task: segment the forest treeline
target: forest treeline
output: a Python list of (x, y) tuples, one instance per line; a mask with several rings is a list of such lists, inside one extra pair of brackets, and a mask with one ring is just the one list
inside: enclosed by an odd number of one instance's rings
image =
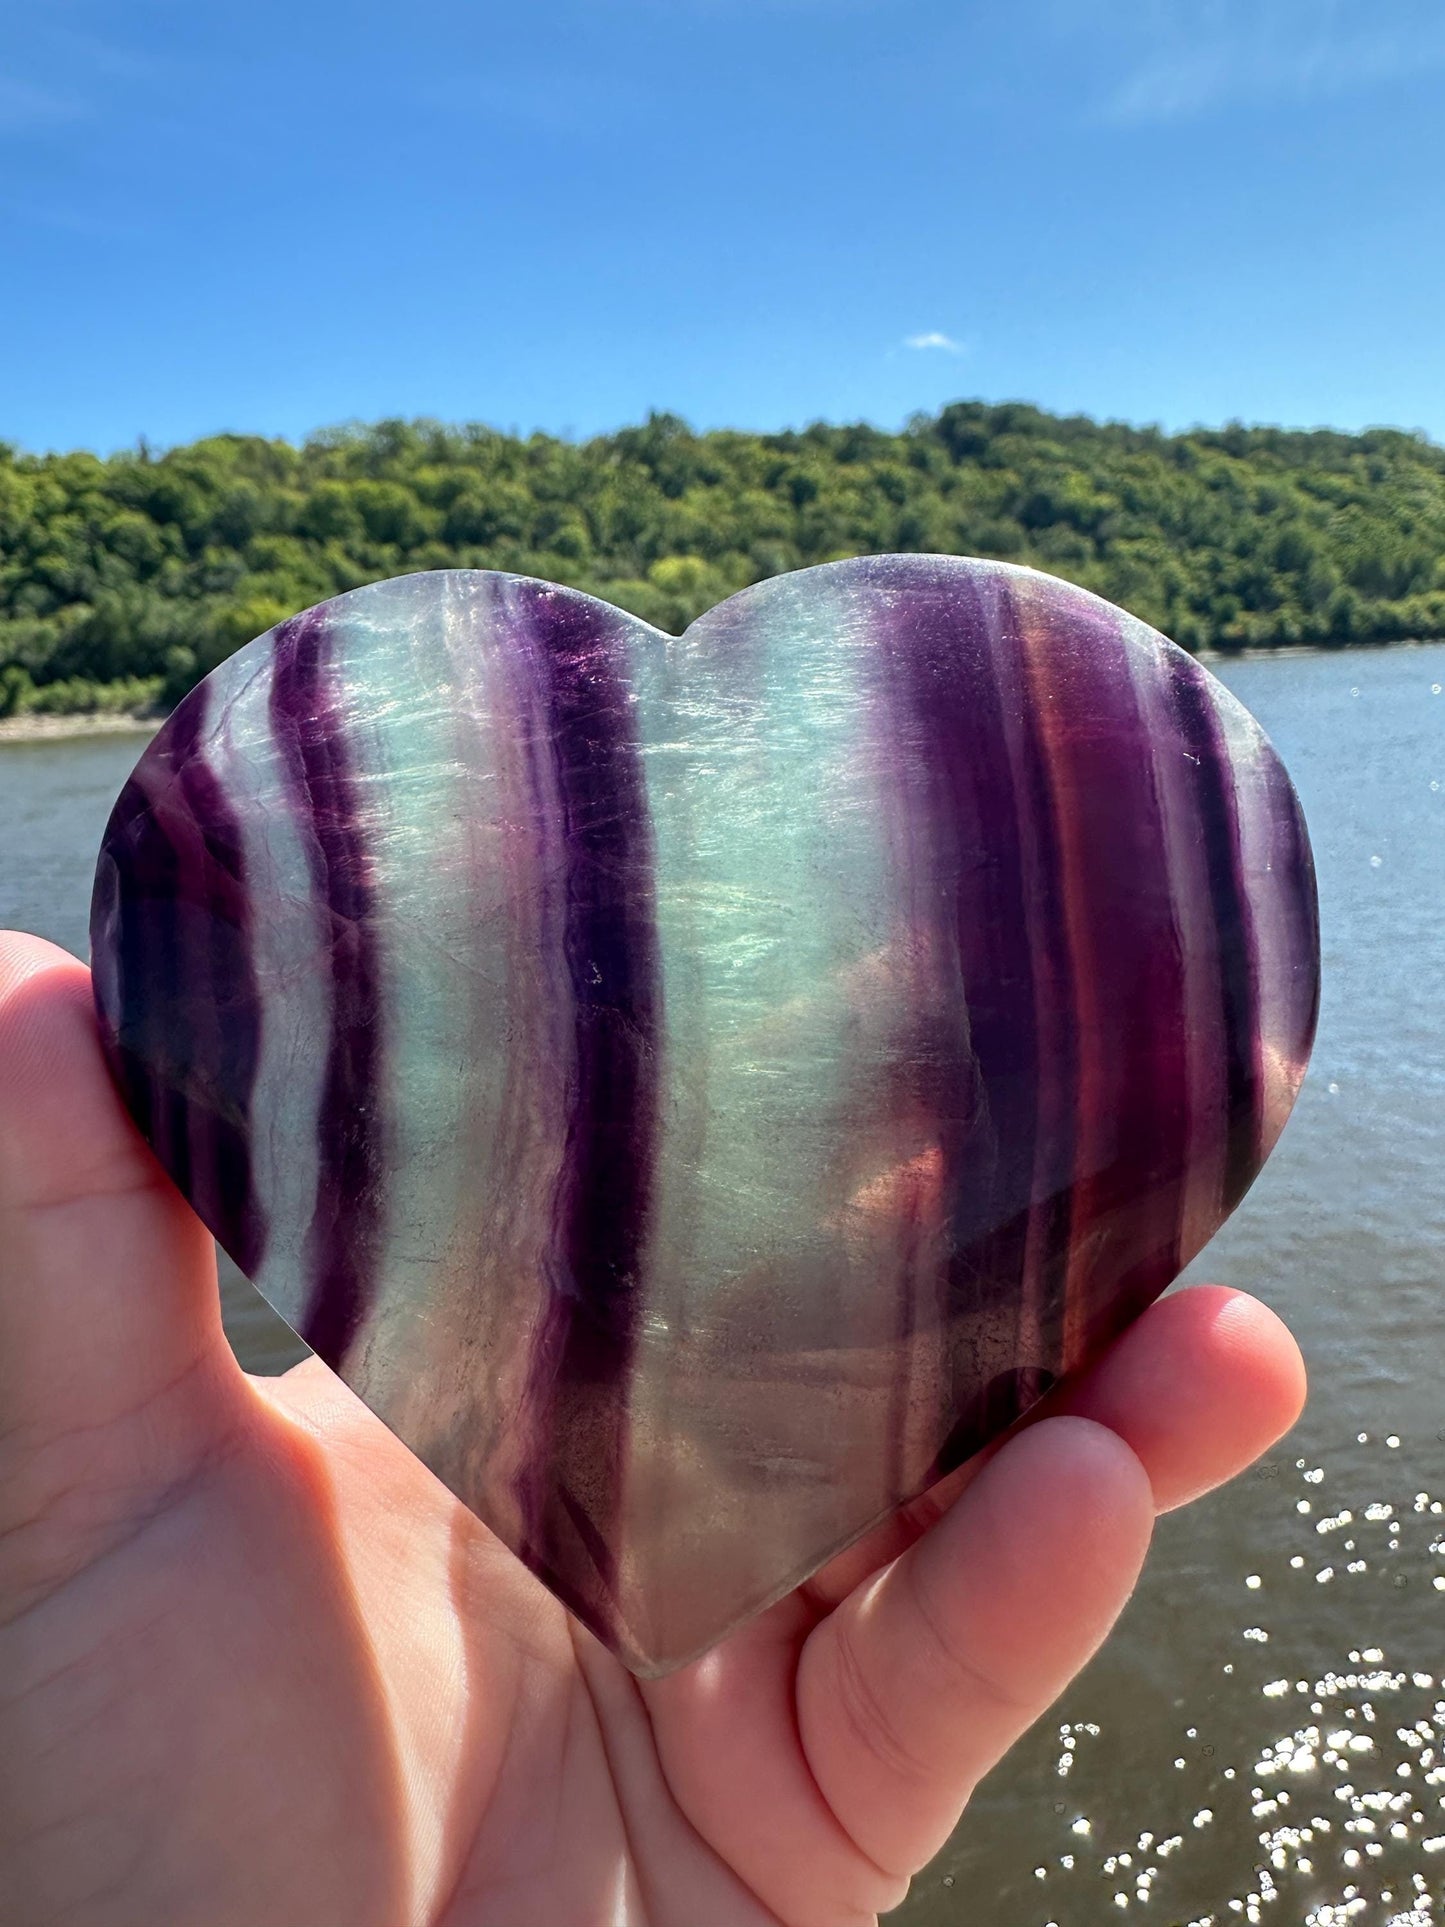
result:
[(584, 442), (402, 420), (324, 432), (302, 445), (228, 434), (167, 451), (31, 456), (0, 444), (0, 713), (171, 703), (228, 653), (284, 616), (374, 578), (439, 567), (499, 568), (553, 579), (599, 594), (671, 632), (745, 584), (781, 571), (862, 552), (917, 550), (975, 554), (1034, 564), (1123, 604), (1192, 651), (1445, 637), (1445, 447), (1393, 429), (1355, 435), (1236, 426), (1181, 434), (1050, 415), (1027, 405), (958, 402), (897, 432), (829, 424), (781, 434), (697, 433), (671, 415)]

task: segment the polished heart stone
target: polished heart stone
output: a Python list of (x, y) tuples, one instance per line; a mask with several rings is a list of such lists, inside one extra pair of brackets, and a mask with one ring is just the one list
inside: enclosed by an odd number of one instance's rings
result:
[(1286, 773), (1248, 713), (1196, 663), (1146, 626), (1082, 590), (1022, 568), (950, 558), (882, 557), (833, 564), (747, 588), (673, 639), (599, 601), (537, 581), (476, 571), (421, 574), (356, 590), (282, 624), (226, 661), (168, 719), (117, 802), (100, 858), (92, 917), (96, 999), (114, 1076), (160, 1159), (243, 1272), (382, 1419), (635, 1670), (655, 1673), (699, 1652), (1000, 1431), (1157, 1296), (1240, 1200), (1281, 1130), (1304, 1072), (1317, 1006), (1317, 913), (1306, 831)]

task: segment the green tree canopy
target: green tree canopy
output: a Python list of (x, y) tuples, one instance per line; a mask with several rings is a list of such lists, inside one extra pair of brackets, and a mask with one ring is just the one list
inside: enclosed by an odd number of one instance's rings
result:
[(167, 701), (277, 616), (378, 577), (444, 566), (500, 568), (574, 584), (675, 631), (716, 600), (766, 575), (851, 554), (916, 549), (999, 557), (1053, 571), (1125, 605), (1191, 650), (1373, 642), (1445, 636), (1445, 448), (1397, 430), (1297, 432), (1237, 425), (1182, 434), (1050, 414), (1025, 405), (958, 402), (893, 434), (860, 423), (777, 434), (697, 433), (669, 414), (584, 443), (406, 420), (328, 430), (299, 447), (251, 436), (219, 436), (164, 453), (27, 455), (0, 443), (0, 708), (98, 701), (96, 689), (161, 691)]

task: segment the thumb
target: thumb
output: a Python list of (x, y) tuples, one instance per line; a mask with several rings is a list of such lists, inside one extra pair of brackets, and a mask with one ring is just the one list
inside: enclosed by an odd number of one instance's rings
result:
[(38, 939), (0, 932), (0, 1549), (0, 1591), (10, 1602), (60, 1580), (103, 1550), (108, 1535), (187, 1479), (241, 1409), (242, 1380), (221, 1332), (212, 1241), (159, 1167), (119, 1102), (103, 1060), (91, 1001), (89, 973), (65, 952)]

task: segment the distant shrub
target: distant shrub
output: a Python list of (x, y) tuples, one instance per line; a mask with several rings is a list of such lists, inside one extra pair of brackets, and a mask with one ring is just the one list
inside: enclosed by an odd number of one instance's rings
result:
[[(161, 696), (164, 678), (156, 677), (129, 677), (106, 683), (99, 683), (83, 677), (64, 678), (36, 687), (32, 683), (12, 709), (0, 713), (69, 714), (100, 713), (143, 714), (155, 711)], [(14, 672), (0, 670), (0, 689), (4, 688), (4, 678)]]
[(27, 671), (18, 665), (10, 664), (0, 669), (0, 718), (10, 717), (24, 712), (34, 694), (34, 685)]

